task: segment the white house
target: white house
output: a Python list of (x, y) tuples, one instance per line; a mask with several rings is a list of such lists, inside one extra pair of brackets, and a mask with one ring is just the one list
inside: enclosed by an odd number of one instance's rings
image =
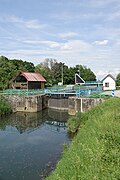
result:
[(112, 90), (116, 89), (116, 81), (114, 77), (110, 74), (109, 74), (102, 80), (103, 84), (103, 90)]

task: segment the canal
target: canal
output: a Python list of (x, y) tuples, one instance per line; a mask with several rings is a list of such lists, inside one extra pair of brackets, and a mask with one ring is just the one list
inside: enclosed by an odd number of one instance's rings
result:
[(43, 176), (48, 175), (55, 166), (61, 155), (63, 148), (63, 143), (69, 144), (70, 140), (67, 135), (66, 122), (68, 118), (68, 112), (56, 111), (50, 109), (46, 109), (41, 112), (37, 113), (16, 113), (9, 116), (0, 118), (0, 180), (40, 180)]

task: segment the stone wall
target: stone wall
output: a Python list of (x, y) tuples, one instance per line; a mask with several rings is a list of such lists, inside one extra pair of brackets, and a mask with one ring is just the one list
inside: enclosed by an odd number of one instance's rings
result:
[(84, 112), (99, 104), (103, 102), (104, 100), (100, 98), (83, 98), (73, 97), (69, 97), (68, 111), (69, 115), (74, 115), (78, 112)]
[(48, 103), (47, 96), (43, 95), (29, 96), (19, 96), (7, 95), (9, 96), (5, 96), (5, 99), (9, 101), (12, 107), (14, 113), (15, 112), (36, 112), (40, 111), (45, 108), (47, 107)]

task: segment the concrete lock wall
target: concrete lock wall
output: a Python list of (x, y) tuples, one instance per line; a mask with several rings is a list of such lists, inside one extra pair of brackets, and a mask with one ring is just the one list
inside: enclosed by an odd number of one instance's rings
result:
[(48, 101), (48, 107), (51, 108), (61, 110), (68, 110), (68, 99), (63, 98), (65, 99), (56, 99), (50, 98)]
[(13, 96), (8, 95), (10, 96), (5, 96), (6, 100), (8, 100), (12, 107), (14, 113), (15, 112), (37, 112), (42, 110), (43, 109), (47, 107), (48, 103), (47, 100), (48, 102), (47, 96), (43, 95), (31, 96), (15, 96), (11, 95)]
[(12, 106), (13, 112), (37, 112), (42, 110), (43, 109), (48, 108), (46, 107), (61, 110), (67, 110), (69, 115), (74, 115), (78, 112), (84, 112), (97, 105), (103, 102), (103, 99), (97, 98), (83, 98), (73, 97), (58, 99), (51, 98), (45, 95), (25, 96), (17, 96), (9, 95), (4, 97), (8, 100)]
[(78, 112), (84, 112), (99, 104), (103, 102), (104, 100), (100, 98), (81, 98), (73, 97), (69, 97), (68, 113), (70, 115), (74, 115)]

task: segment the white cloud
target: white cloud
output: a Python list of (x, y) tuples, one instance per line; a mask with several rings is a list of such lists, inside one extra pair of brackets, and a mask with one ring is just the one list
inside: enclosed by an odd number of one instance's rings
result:
[(64, 32), (66, 33), (61, 33), (57, 35), (62, 38), (73, 37), (78, 35), (78, 33), (72, 32)]
[(74, 52), (78, 51), (79, 52), (84, 52), (89, 51), (92, 47), (90, 44), (84, 41), (80, 40), (71, 40), (67, 41), (67, 42), (62, 44), (61, 46), (61, 50), (70, 50), (71, 51), (72, 50)]
[(6, 16), (8, 17), (1, 18), (0, 21), (3, 21), (4, 18), (4, 21), (15, 24), (19, 26), (25, 27), (31, 29), (38, 29), (46, 27), (48, 25), (40, 23), (37, 19), (35, 19), (25, 20), (16, 16)]
[(39, 45), (40, 44), (46, 45), (50, 47), (51, 48), (55, 48), (60, 47), (60, 43), (53, 41), (49, 41), (35, 40), (23, 40), (24, 43), (33, 44)]
[(108, 44), (108, 40), (104, 40), (100, 41), (96, 41), (92, 43), (94, 44), (99, 45), (107, 45)]

